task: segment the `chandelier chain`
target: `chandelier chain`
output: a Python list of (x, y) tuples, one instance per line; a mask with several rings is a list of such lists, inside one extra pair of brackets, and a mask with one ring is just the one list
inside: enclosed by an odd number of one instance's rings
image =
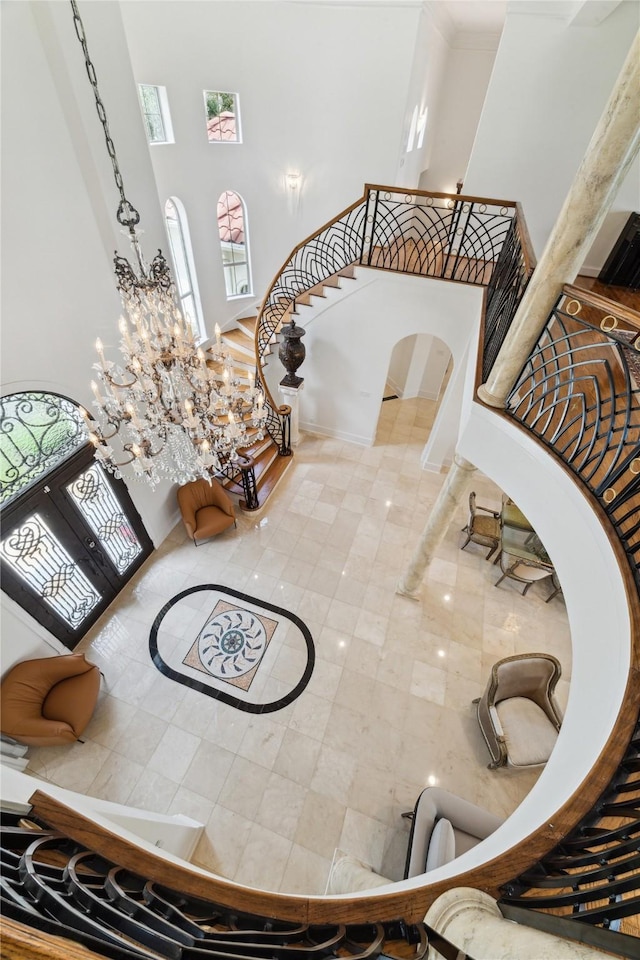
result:
[(111, 160), (115, 182), (121, 198), (116, 216), (119, 223), (131, 230), (141, 220), (138, 212), (128, 200), (125, 194), (123, 179), (119, 167), (114, 143), (110, 133), (105, 107), (99, 92), (97, 77), (94, 65), (90, 57), (83, 23), (78, 8), (76, 0), (70, 0), (73, 16), (75, 31), (83, 50), (86, 71), (94, 94), (96, 109), (100, 122), (103, 128), (108, 154)]

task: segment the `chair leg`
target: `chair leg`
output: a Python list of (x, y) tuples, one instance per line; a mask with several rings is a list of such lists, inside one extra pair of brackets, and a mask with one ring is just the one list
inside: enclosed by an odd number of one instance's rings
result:
[(505, 573), (503, 573), (499, 579), (499, 580), (493, 585), (497, 587), (506, 577), (508, 575)]
[(494, 552), (498, 547), (497, 543), (495, 546), (491, 547), (486, 557), (486, 560), (489, 560)]
[[(465, 542), (461, 545), (460, 549), (465, 549), (465, 548), (468, 544), (470, 541), (470, 536), (468, 536)], [(465, 530), (461, 531), (464, 532), (465, 532)]]
[(530, 582), (525, 585), (523, 590), (522, 592), (522, 596), (525, 596), (532, 584), (532, 582)]
[(411, 821), (413, 821), (414, 817), (414, 812), (412, 811), (408, 811), (410, 812), (403, 812), (401, 815), (402, 818), (407, 819)]

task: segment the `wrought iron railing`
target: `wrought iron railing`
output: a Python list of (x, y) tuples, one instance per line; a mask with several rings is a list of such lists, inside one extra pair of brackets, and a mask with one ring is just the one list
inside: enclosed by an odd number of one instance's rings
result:
[(169, 862), (164, 865), (165, 872), (174, 870), (175, 886), (144, 874), (141, 868), (134, 871), (51, 828), (31, 814), (26, 822), (19, 815), (3, 814), (1, 854), (3, 873), (0, 895), (4, 922), (3, 945), (12, 957), (36, 955), (20, 951), (21, 944), (34, 941), (32, 930), (40, 931), (47, 956), (58, 959), (76, 956), (75, 943), (90, 951), (82, 956), (104, 956), (120, 960), (144, 957), (188, 958), (254, 960), (269, 958), (276, 960), (336, 960), (340, 957), (365, 958), (410, 956), (419, 960), (429, 952), (447, 960), (473, 960), (440, 934), (421, 923), (409, 924), (403, 921), (349, 923), (292, 921), (246, 911), (239, 902), (235, 908), (216, 902), (202, 893), (194, 894), (180, 886), (181, 870)]
[(274, 280), (260, 308), (255, 336), (258, 378), (265, 394), (268, 413), (266, 426), (273, 439), (282, 447), (282, 428), (278, 408), (271, 395), (262, 374), (262, 363), (283, 323), (295, 312), (297, 300), (309, 292), (320, 292), (324, 282), (355, 265), (485, 286), (489, 284), (488, 313), (491, 340), (503, 336), (511, 321), (533, 269), (533, 258), (521, 213), (517, 204), (505, 201), (366, 184), (364, 196), (296, 247)]
[(482, 379), (486, 382), (535, 267), (535, 261), (524, 219), (518, 204), (517, 214), (512, 220), (487, 287), (484, 322), (484, 339), (482, 357)]
[(581, 941), (619, 956), (638, 958), (640, 952), (640, 721), (623, 759), (618, 775), (604, 792), (590, 815), (564, 838), (559, 845), (533, 867), (507, 885), (498, 904), (505, 917), (559, 936)]
[(567, 465), (596, 497), (609, 518), (623, 546), (640, 591), (640, 313), (569, 285), (564, 289), (537, 343), (507, 401), (507, 413), (520, 422)]
[[(618, 539), (640, 595), (640, 313), (593, 293), (571, 286), (565, 286), (507, 401), (507, 413), (562, 461), (595, 499)], [(570, 830), (560, 844), (504, 887), (501, 908), (506, 917), (631, 958), (640, 957), (640, 722), (637, 718), (639, 697), (632, 671), (619, 719), (635, 724), (635, 731), (612, 750), (626, 749), (607, 788), (578, 826)], [(629, 600), (633, 635), (637, 629), (639, 608), (637, 597)], [(637, 674), (637, 650), (634, 646), (631, 657)]]

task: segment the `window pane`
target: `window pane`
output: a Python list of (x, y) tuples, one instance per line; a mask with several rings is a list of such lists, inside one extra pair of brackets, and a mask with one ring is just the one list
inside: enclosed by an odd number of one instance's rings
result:
[(0, 502), (5, 504), (31, 484), (39, 476), (52, 469), (73, 452), (88, 441), (88, 432), (83, 418), (77, 406), (70, 401), (54, 394), (25, 392), (6, 396), (0, 399)]
[(115, 493), (106, 480), (99, 465), (94, 464), (66, 488), (72, 500), (87, 524), (95, 534), (101, 545), (120, 574), (124, 572), (141, 552), (142, 548), (124, 513)]
[(0, 552), (13, 571), (50, 605), (61, 619), (72, 628), (77, 628), (100, 601), (101, 597), (60, 542), (56, 538), (41, 517), (35, 513), (0, 542)]
[(197, 288), (192, 256), (189, 244), (188, 228), (184, 209), (177, 198), (170, 199), (165, 203), (165, 219), (174, 268), (176, 286), (185, 318), (189, 321), (194, 336), (197, 340), (205, 336), (201, 315), (201, 309), (197, 296)]
[(237, 98), (235, 94), (224, 92), (204, 91), (208, 140), (213, 143), (222, 141), (235, 142), (239, 141), (239, 132)]
[(189, 323), (195, 336), (196, 336), (198, 332), (197, 315), (195, 303), (193, 296), (189, 294), (181, 299), (182, 310), (183, 314)]
[(251, 293), (249, 256), (245, 233), (244, 204), (239, 195), (232, 191), (225, 191), (219, 198), (217, 207), (218, 230), (221, 243), (221, 249), (227, 298)]
[(165, 141), (166, 139), (163, 122), (161, 116), (156, 114), (147, 114), (145, 118), (147, 126), (148, 134), (150, 140), (155, 142), (160, 141)]
[(175, 269), (178, 292), (181, 296), (191, 291), (191, 284), (188, 264), (184, 247), (182, 233), (178, 220), (167, 217), (167, 227), (172, 255)]
[(146, 130), (149, 142), (168, 142), (167, 133), (163, 110), (162, 100), (159, 86), (140, 84), (139, 89)]

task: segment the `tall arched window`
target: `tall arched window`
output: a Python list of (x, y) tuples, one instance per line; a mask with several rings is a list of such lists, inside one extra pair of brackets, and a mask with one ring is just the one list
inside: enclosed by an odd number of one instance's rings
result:
[(177, 197), (167, 199), (165, 206), (165, 219), (174, 268), (178, 295), (183, 314), (190, 324), (197, 342), (206, 337), (204, 325), (186, 214), (183, 204)]
[(248, 245), (246, 213), (244, 202), (238, 194), (232, 191), (226, 191), (218, 198), (217, 211), (217, 219), (221, 248), (227, 299), (236, 297), (252, 295), (252, 287)]

